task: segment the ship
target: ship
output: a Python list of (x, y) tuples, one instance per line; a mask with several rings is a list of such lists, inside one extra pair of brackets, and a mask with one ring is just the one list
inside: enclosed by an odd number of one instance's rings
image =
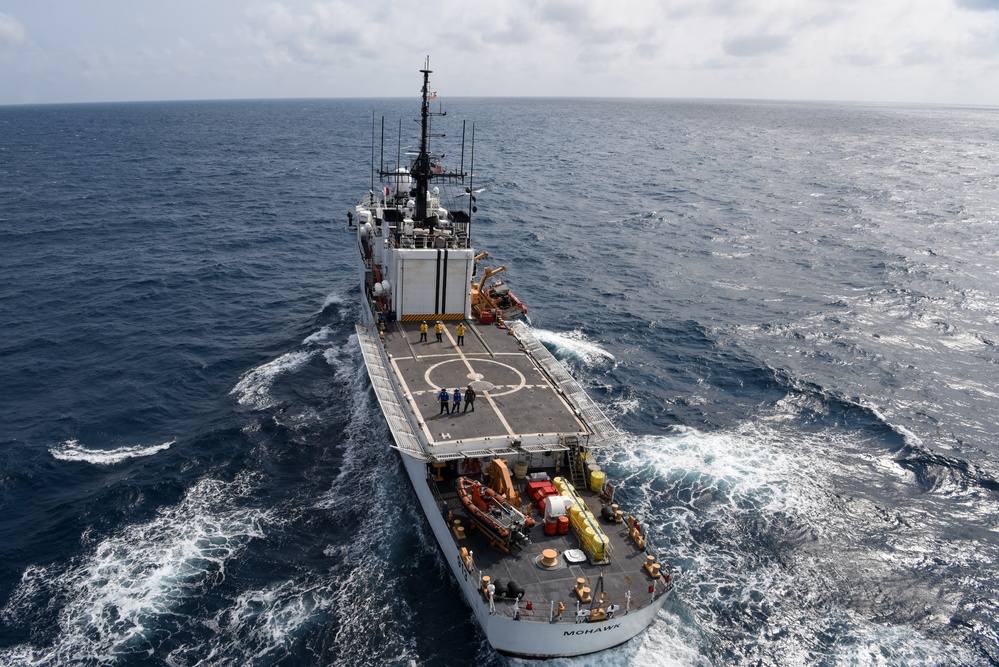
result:
[(362, 308), (355, 332), (373, 390), (415, 494), (457, 586), (491, 646), (503, 655), (532, 658), (575, 657), (617, 647), (642, 633), (653, 622), (674, 588), (674, 569), (646, 540), (646, 526), (614, 497), (619, 491), (593, 454), (621, 440), (623, 434), (533, 332), (526, 319), (528, 307), (512, 293), (505, 266), (489, 267), (489, 253), (475, 247), (472, 221), (477, 208), (474, 184), (474, 123), (465, 170), (466, 125), (462, 123), (461, 159), (453, 164), (430, 148), (434, 119), (446, 114), (430, 87), (429, 57), (423, 69), (420, 143), (408, 166), (375, 164), (375, 123), (372, 119), (371, 189), (347, 216), (356, 229)]

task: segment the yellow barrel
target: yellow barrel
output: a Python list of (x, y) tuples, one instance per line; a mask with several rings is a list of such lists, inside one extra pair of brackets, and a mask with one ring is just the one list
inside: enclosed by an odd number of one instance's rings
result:
[(568, 508), (568, 512), (570, 520), (573, 524), (578, 526), (581, 525), (583, 514), (584, 513), (581, 507), (577, 505), (574, 505)]
[(606, 538), (601, 534), (594, 545), (593, 554), (595, 560), (604, 560), (607, 556), (606, 547), (607, 545)]
[(581, 540), (586, 551), (590, 554), (597, 560), (601, 560), (605, 558), (605, 547), (606, 539), (602, 532), (598, 532), (592, 526), (586, 526), (581, 532)]
[(605, 473), (599, 470), (595, 470), (591, 472), (590, 479), (590, 490), (595, 493), (600, 493), (603, 489), (605, 478)]
[(559, 491), (560, 495), (564, 495), (572, 497), (572, 494), (568, 493), (567, 490), (570, 486), (563, 477), (557, 477), (553, 479), (553, 484), (556, 488)]

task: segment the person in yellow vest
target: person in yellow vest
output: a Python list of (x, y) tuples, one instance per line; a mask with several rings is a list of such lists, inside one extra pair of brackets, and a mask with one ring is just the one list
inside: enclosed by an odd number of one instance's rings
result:
[(442, 342), (442, 334), (444, 330), (444, 327), (441, 321), (437, 321), (434, 327), (434, 329), (436, 336), (437, 342)]
[(426, 321), (423, 321), (420, 326), (420, 342), (427, 342), (428, 326)]
[(464, 340), (464, 336), (466, 329), (465, 325), (463, 323), (459, 323), (456, 328), (457, 340), (457, 346), (463, 346)]

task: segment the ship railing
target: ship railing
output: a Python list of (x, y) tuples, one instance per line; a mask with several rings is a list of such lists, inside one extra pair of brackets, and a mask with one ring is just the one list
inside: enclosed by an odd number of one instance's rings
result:
[(423, 449), (412, 425), (406, 414), (390, 379), (387, 360), (383, 349), (375, 335), (373, 329), (356, 324), (358, 339), (369, 377), (380, 405), (396, 444), (394, 448), (405, 454), (422, 461), (426, 461), (430, 459)]
[(358, 251), (366, 268), (370, 270), (372, 264), (371, 258), (367, 254), (366, 250), (364, 246), (364, 242), (360, 234), (358, 234), (357, 239)]
[(442, 462), (472, 458), (499, 458), (518, 455), (521, 451), (512, 447), (498, 447), (483, 449), (462, 449), (457, 445), (460, 448), (451, 449), (456, 446), (449, 443), (444, 445), (435, 444), (428, 453), (429, 458), (435, 462)]
[(521, 451), (529, 453), (538, 453), (557, 452), (568, 451), (569, 449), (568, 445), (561, 443), (546, 443), (548, 442), (540, 444), (526, 444), (518, 445), (518, 447)]
[[(494, 597), (482, 587), (484, 572), (476, 566), (469, 551), (467, 564), (462, 564), (466, 579), (471, 576), (479, 583), (480, 602), (488, 606), (490, 615), (498, 614), (522, 621), (575, 624), (610, 620), (616, 616), (623, 616), (648, 606), (674, 589), (670, 568), (663, 572), (663, 576), (652, 580), (647, 592), (626, 590), (622, 598), (612, 598), (604, 600), (602, 596), (585, 603), (577, 599), (559, 601), (553, 600), (532, 600), (526, 597)], [(601, 611), (601, 617), (591, 618), (591, 612)], [(438, 496), (445, 506), (442, 510), (446, 514), (446, 503)]]
[[(490, 614), (500, 614), (521, 621), (557, 624), (576, 624), (590, 622), (590, 612), (595, 609), (592, 603), (584, 604), (576, 600), (567, 607), (564, 601), (562, 613), (558, 614), (558, 602), (553, 600), (542, 601), (510, 598), (494, 598), (490, 601), (486, 595), (482, 593), (483, 603), (489, 606)], [(630, 591), (626, 593), (625, 599), (610, 603), (601, 608), (605, 615), (600, 620), (611, 620), (616, 617), (624, 616), (654, 602), (658, 598), (670, 591), (672, 587), (667, 585), (654, 584), (654, 590), (645, 603), (641, 601), (644, 595), (630, 595)]]
[(590, 446), (610, 444), (624, 435), (596, 404), (562, 364), (533, 334), (524, 322), (515, 322), (511, 328), (518, 340), (530, 356), (535, 359), (570, 404), (585, 421), (593, 434), (589, 441)]
[(446, 523), (448, 520), (449, 505), (442, 495), (437, 483), (430, 475), (429, 470), (428, 471), (427, 484), (434, 498), (439, 511), (445, 519)]

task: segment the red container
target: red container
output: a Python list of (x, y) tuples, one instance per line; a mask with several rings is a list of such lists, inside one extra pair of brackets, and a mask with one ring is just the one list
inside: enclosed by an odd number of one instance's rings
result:
[(494, 314), (490, 311), (482, 311), (479, 316), (479, 320), (481, 324), (492, 324), (494, 321)]
[(546, 519), (544, 526), (544, 535), (552, 536), (556, 534), (558, 527), (558, 523), (555, 518)]
[(558, 517), (557, 522), (557, 534), (563, 535), (568, 533), (569, 529), (569, 518), (565, 515)]
[(528, 483), (528, 495), (540, 514), (544, 512), (545, 505), (544, 498), (550, 495), (557, 495), (558, 493), (556, 489), (552, 483), (548, 481), (532, 481)]

